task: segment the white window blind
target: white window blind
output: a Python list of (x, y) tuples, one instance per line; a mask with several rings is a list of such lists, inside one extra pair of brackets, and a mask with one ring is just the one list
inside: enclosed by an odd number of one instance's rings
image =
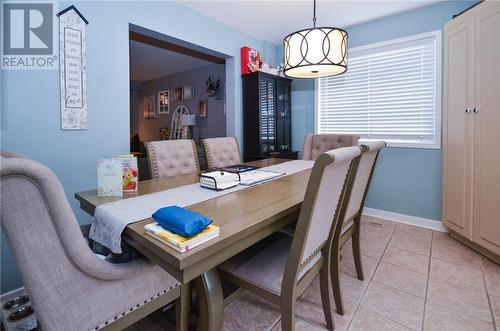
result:
[(441, 77), (440, 66), (440, 32), (434, 32), (351, 50), (349, 54), (348, 71), (343, 75), (318, 79), (317, 132), (324, 133), (359, 134), (362, 140), (385, 140), (390, 146), (440, 148), (440, 81)]

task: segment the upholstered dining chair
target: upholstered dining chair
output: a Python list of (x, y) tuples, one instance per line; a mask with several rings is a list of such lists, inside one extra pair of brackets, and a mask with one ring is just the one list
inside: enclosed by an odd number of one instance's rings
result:
[(281, 321), (282, 331), (294, 330), (295, 302), (302, 292), (319, 273), (323, 309), (328, 329), (333, 330), (334, 326), (330, 306), (329, 271), (331, 239), (338, 219), (343, 219), (347, 208), (345, 196), (349, 196), (361, 149), (356, 146), (329, 151), (321, 155), (314, 164), (309, 180), (294, 236), (275, 234), (268, 243), (259, 243), (221, 264), (220, 269), (227, 280), (262, 297), (281, 307)]
[(334, 298), (338, 314), (343, 315), (344, 313), (341, 291), (340, 276), (340, 253), (343, 246), (352, 238), (352, 246), (356, 272), (359, 280), (364, 280), (361, 257), (360, 244), (361, 218), (362, 213), (375, 166), (380, 150), (387, 145), (384, 141), (362, 144), (363, 153), (360, 158), (358, 167), (351, 192), (347, 200), (347, 210), (343, 219), (339, 219), (340, 226), (337, 226), (337, 230), (332, 241), (331, 266), (331, 276)]
[(337, 134), (307, 134), (304, 140), (302, 155), (302, 160), (315, 160), (323, 153), (330, 150), (339, 148), (343, 147), (356, 146), (358, 143), (359, 136), (355, 135)]
[[(307, 134), (304, 140), (302, 154), (302, 160), (315, 160), (323, 153), (327, 151), (344, 147), (356, 146), (358, 143), (359, 136), (355, 135), (333, 134)], [(279, 231), (286, 234), (293, 235), (297, 223), (292, 223)]]
[(2, 150), (0, 150), (0, 156), (3, 158), (24, 158), (24, 155), (20, 154), (20, 153), (8, 151)]
[(152, 178), (173, 177), (173, 176), (197, 173), (200, 171), (196, 146), (194, 140), (183, 139), (179, 140), (168, 140), (147, 142), (146, 145), (150, 170)]
[(173, 277), (162, 269), (143, 259), (121, 264), (112, 264), (101, 259), (94, 255), (86, 243), (59, 181), (53, 172), (46, 167), (32, 160), (17, 158), (7, 158), (2, 153), (1, 162), (1, 225), (22, 274), (26, 288), (31, 297), (38, 320), (44, 331), (57, 330), (120, 330), (158, 309), (177, 299), (180, 293), (179, 284)]
[(207, 138), (202, 140), (205, 152), (207, 163), (209, 169), (229, 166), (239, 164), (242, 162), (241, 159), (239, 145), (237, 139), (234, 137), (220, 137), (218, 138)]

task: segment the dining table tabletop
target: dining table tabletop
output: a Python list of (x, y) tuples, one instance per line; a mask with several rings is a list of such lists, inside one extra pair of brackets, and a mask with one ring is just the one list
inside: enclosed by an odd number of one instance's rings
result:
[[(304, 197), (311, 170), (307, 169), (266, 182), (191, 205), (185, 208), (208, 216), (220, 230), (219, 236), (182, 254), (146, 233), (144, 226), (155, 221), (151, 217), (128, 225), (122, 235), (123, 239), (147, 258), (168, 272), (181, 283), (181, 312), (176, 313), (181, 330), (187, 330), (192, 286), (195, 286), (199, 305), (199, 327), (203, 330), (222, 330), (224, 301), (221, 283), (217, 269), (218, 265), (275, 232), (297, 220)], [(123, 199), (132, 198), (199, 182), (198, 174), (171, 177), (139, 181), (138, 193), (126, 193), (121, 197), (98, 197), (96, 189), (77, 193), (75, 195), (83, 210), (92, 215), (98, 206)], [(244, 163), (258, 167), (265, 167), (291, 161), (283, 159), (270, 158)]]

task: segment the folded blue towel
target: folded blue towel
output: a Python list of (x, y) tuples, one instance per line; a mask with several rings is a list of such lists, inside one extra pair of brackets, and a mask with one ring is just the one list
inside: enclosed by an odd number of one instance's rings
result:
[(158, 210), (152, 215), (153, 219), (166, 229), (177, 234), (187, 237), (193, 236), (204, 230), (208, 225), (212, 223), (212, 220), (201, 214), (176, 206), (168, 206), (170, 207), (165, 207)]

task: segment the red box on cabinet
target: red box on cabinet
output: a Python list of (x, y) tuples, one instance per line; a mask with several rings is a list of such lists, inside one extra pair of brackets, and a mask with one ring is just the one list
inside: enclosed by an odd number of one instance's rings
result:
[(240, 52), (241, 58), (241, 72), (242, 74), (246, 74), (254, 72), (259, 70), (261, 63), (261, 57), (260, 53), (256, 50), (246, 46), (241, 48)]

